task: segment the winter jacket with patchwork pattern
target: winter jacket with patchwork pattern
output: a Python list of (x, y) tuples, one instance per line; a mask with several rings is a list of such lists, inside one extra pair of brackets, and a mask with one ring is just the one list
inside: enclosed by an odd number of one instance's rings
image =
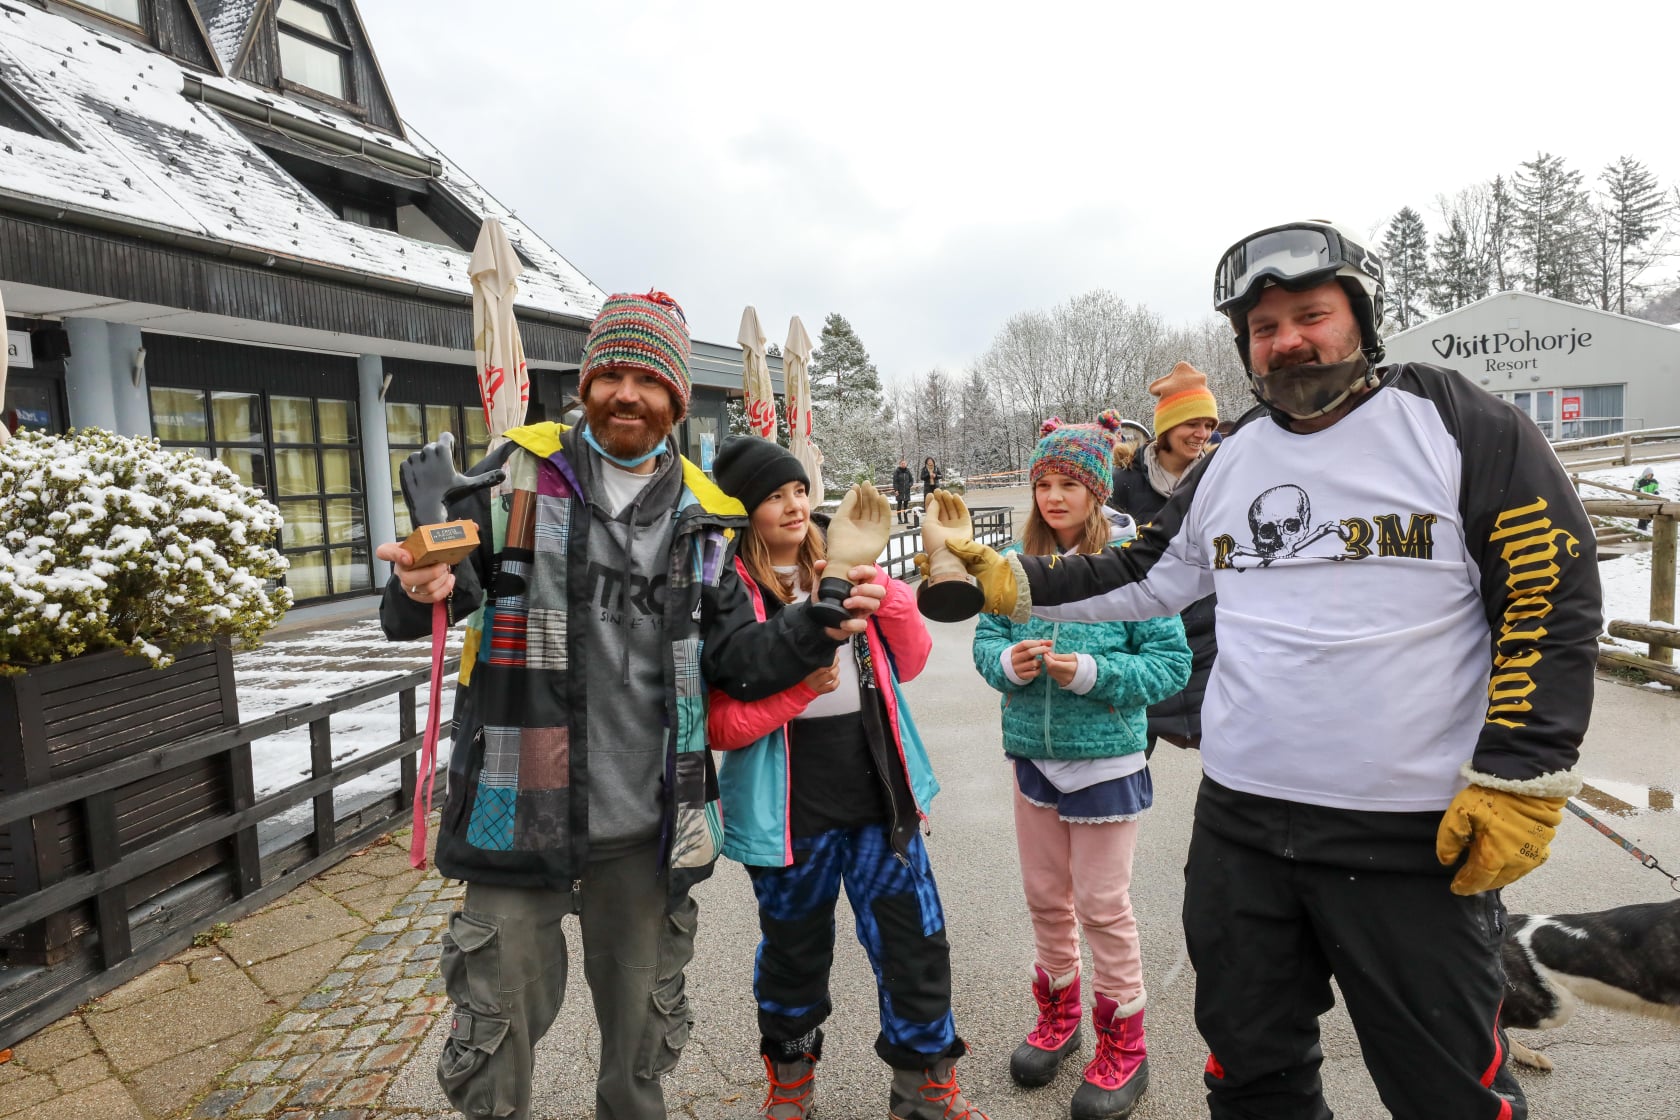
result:
[[(591, 520), (575, 463), (590, 452), (567, 428), (539, 423), (508, 432), (509, 440), (471, 473), (502, 467), (509, 477), (491, 497), (481, 490), (453, 505), (450, 516), (476, 520), (482, 544), (457, 570), (451, 616), (474, 612), (464, 647), (448, 785), (436, 850), (437, 867), (448, 877), (507, 886), (571, 887), (589, 861), (589, 704), (629, 702), (628, 696), (589, 696), (577, 635), (567, 622), (570, 613), (590, 608), (586, 571)], [(742, 700), (758, 700), (789, 687), (833, 659), (836, 643), (802, 610), (785, 611), (761, 625), (731, 561), (734, 535), (744, 523), (744, 510), (687, 461), (681, 459), (682, 485), (673, 509), (670, 557), (663, 602), (665, 696), (646, 716), (666, 728), (664, 788), (647, 792), (661, 803), (664, 862), (674, 896), (709, 875), (722, 844), (716, 775), (705, 741), (707, 680)], [(393, 576), (380, 611), (388, 638), (421, 637), (429, 631), (430, 608), (407, 601)]]

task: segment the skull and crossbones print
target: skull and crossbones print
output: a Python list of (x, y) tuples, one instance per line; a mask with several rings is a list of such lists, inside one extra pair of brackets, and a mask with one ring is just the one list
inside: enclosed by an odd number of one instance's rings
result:
[[(1269, 489), (1260, 494), (1250, 506), (1248, 516), (1252, 547), (1239, 547), (1230, 552), (1231, 568), (1267, 567), (1275, 560), (1297, 557), (1304, 548), (1328, 536), (1344, 541), (1348, 539), (1347, 531), (1334, 519), (1313, 527), (1311, 523), (1311, 504), (1308, 495), (1300, 486), (1284, 484)], [(1240, 559), (1258, 563), (1239, 563)]]

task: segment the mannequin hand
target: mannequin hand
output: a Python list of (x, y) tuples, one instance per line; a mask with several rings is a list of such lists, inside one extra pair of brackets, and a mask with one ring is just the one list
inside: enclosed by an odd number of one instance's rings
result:
[(847, 493), (829, 526), (826, 549), (831, 568), (837, 571), (848, 571), (863, 564), (873, 566), (884, 550), (891, 535), (892, 515), (890, 502), (869, 482), (853, 485)]
[(434, 442), (409, 455), (399, 469), (400, 486), (414, 526), (437, 524), (450, 520), (446, 508), (448, 503), (475, 490), (496, 485), (505, 479), (505, 472), (496, 470), (477, 475), (464, 475), (455, 469), (453, 456), (454, 438), (447, 430)]
[(930, 556), (942, 548), (949, 547), (950, 542), (957, 539), (972, 540), (974, 535), (971, 517), (961, 497), (948, 491), (936, 490), (928, 495), (921, 527), (922, 533), (923, 551)]

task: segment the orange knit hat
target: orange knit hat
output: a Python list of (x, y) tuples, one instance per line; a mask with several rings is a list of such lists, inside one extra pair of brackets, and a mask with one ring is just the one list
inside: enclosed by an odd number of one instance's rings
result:
[(1159, 436), (1177, 425), (1200, 418), (1210, 418), (1217, 422), (1218, 412), (1216, 400), (1207, 386), (1207, 376), (1187, 362), (1179, 361), (1169, 374), (1151, 383), (1147, 388), (1157, 399), (1154, 417), (1154, 432)]

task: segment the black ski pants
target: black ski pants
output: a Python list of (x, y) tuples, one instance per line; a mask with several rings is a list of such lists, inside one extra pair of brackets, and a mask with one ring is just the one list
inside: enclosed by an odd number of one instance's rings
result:
[[(1250, 846), (1207, 828), (1199, 806), (1189, 852), (1183, 917), (1190, 958), (1196, 973), (1195, 1018), (1210, 1051), (1205, 1076), (1213, 1120), (1327, 1120), (1332, 1114), (1322, 1095), (1319, 1016), (1333, 1006), (1332, 975), (1344, 996), (1370, 1074), (1393, 1120), (1524, 1120), (1527, 1106), (1506, 1064), (1507, 1043), (1496, 1022), (1504, 985), (1499, 953), (1505, 917), (1496, 892), (1464, 898), (1449, 892), (1450, 870), (1369, 870), (1293, 859), (1287, 826), (1282, 847)], [(1418, 817), (1422, 814), (1353, 814), (1357, 816)]]

